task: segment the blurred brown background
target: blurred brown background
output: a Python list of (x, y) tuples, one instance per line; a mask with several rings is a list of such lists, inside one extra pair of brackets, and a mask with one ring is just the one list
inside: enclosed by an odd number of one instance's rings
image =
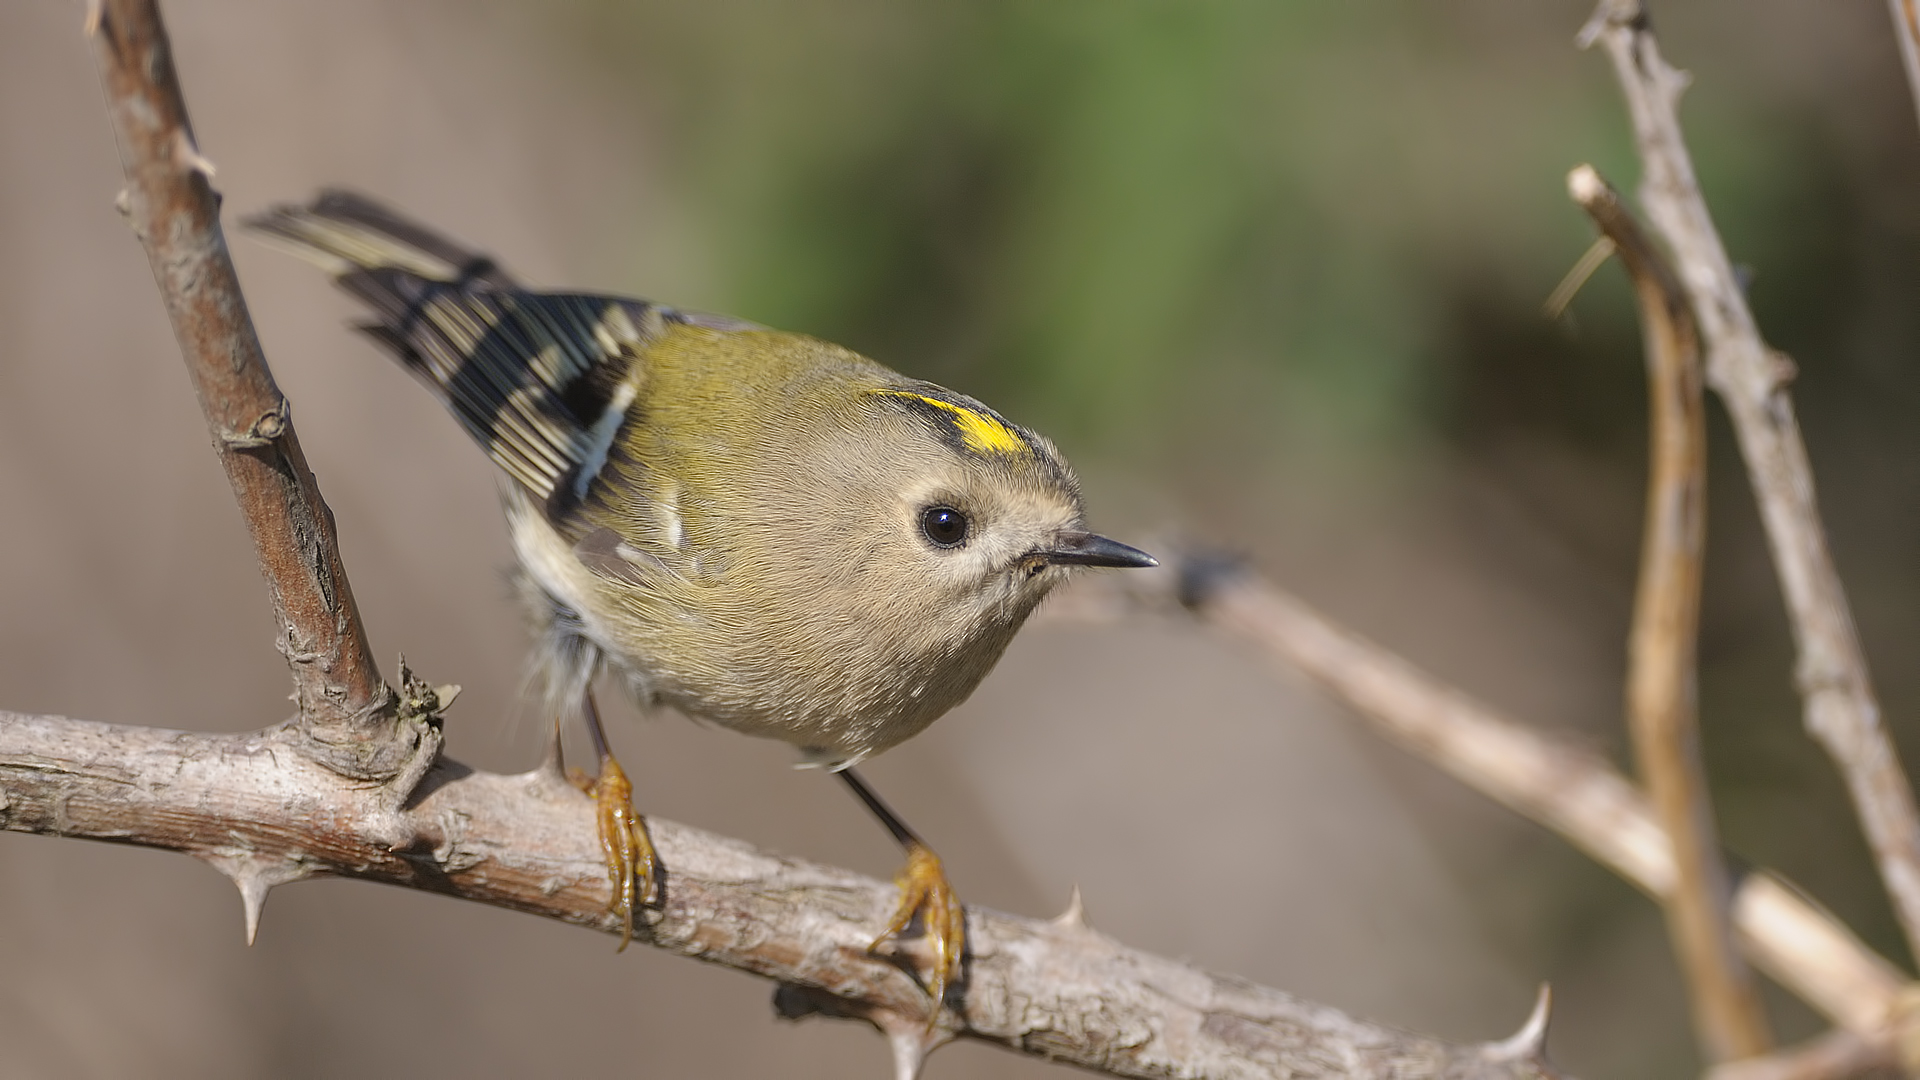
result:
[[(822, 335), (981, 396), (1056, 437), (1082, 470), (1096, 526), (1130, 540), (1176, 531), (1245, 552), (1284, 584), (1472, 692), (1570, 736), (1614, 748), (1645, 456), (1637, 330), (1618, 270), (1606, 268), (1560, 323), (1543, 322), (1538, 304), (1590, 240), (1561, 179), (1582, 160), (1629, 187), (1637, 174), (1604, 60), (1572, 49), (1584, 3), (989, 0), (974, 4), (633, 2), (248, 4), (177, 0), (166, 7), (198, 133), (233, 215), (342, 183), (391, 201), (491, 251), (532, 281), (633, 293)], [(1171, 622), (1030, 629), (974, 700), (868, 772), (941, 851), (969, 901), (1034, 916), (1058, 912), (1078, 882), (1095, 926), (1135, 944), (1454, 1040), (1500, 1037), (1519, 1025), (1541, 980), (1557, 988), (1554, 1057), (1583, 1077), (1685, 1076), (1697, 1065), (1658, 912), (1582, 857), (1374, 739), (1232, 642)], [(764, 983), (524, 917), (351, 882), (306, 882), (275, 893), (250, 951), (232, 886), (180, 856), (0, 833), (0, 1073), (10, 1077), (527, 1076), (606, 1069), (660, 1076), (886, 1076), (883, 1040), (855, 1024), (775, 1021)], [(120, 175), (75, 1), (13, 0), (0, 21), (0, 707), (171, 727), (238, 731), (282, 718), (288, 681), (270, 644), (263, 591), (138, 248), (110, 206)], [(1835, 544), (1892, 723), (1916, 762), (1914, 642), (1920, 627), (1917, 317), (1920, 139), (1879, 0), (1659, 4), (1667, 53), (1698, 76), (1685, 113), (1707, 191), (1769, 336), (1801, 363), (1798, 393)], [(425, 394), (344, 327), (351, 306), (304, 265), (235, 240), (256, 320), (328, 499), (379, 655), (467, 689), (448, 720), (451, 752), (486, 769), (529, 768), (540, 736), (516, 696), (523, 643), (487, 462)], [(1888, 953), (1905, 961), (1831, 769), (1800, 733), (1779, 601), (1731, 443), (1718, 419), (1702, 688), (1708, 750), (1729, 846), (1798, 880)], [(789, 751), (662, 716), (615, 729), (644, 810), (886, 877), (894, 848), (836, 784), (788, 769)], [(1063, 1071), (975, 1045), (936, 1054), (928, 1076), (1052, 1076)], [(1778, 998), (1782, 1033), (1810, 1034), (1817, 1021)]]

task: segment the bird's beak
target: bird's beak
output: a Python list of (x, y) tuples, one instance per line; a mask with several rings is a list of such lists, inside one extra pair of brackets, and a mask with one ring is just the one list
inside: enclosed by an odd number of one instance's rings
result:
[(1075, 531), (1058, 533), (1052, 547), (1043, 553), (1048, 563), (1123, 568), (1142, 568), (1158, 566), (1158, 562), (1153, 556), (1130, 546), (1096, 534)]

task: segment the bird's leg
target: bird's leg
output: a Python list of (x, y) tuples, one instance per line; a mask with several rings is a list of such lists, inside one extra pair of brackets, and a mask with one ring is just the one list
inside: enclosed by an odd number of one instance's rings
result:
[(575, 772), (575, 783), (596, 799), (598, 833), (612, 887), (609, 909), (624, 921), (620, 951), (631, 941), (636, 908), (651, 905), (658, 899), (657, 856), (644, 820), (631, 806), (632, 785), (612, 752), (601, 723), (593, 695), (590, 690), (583, 696), (582, 713), (599, 761), (599, 775), (594, 779)]
[(934, 954), (931, 969), (927, 974), (926, 987), (933, 1004), (927, 1025), (931, 1028), (945, 1004), (946, 991), (960, 976), (965, 950), (965, 911), (945, 873), (940, 859), (868, 786), (852, 768), (844, 768), (838, 774), (903, 847), (908, 859), (896, 880), (901, 890), (901, 900), (888, 926), (869, 946), (869, 951), (877, 950), (886, 940), (906, 932), (917, 916)]

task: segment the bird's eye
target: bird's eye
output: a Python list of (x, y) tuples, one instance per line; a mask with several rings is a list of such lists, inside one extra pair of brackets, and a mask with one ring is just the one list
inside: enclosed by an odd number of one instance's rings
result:
[(938, 505), (925, 508), (921, 513), (920, 522), (924, 537), (937, 547), (950, 548), (961, 546), (968, 537), (969, 521), (965, 514), (949, 506)]

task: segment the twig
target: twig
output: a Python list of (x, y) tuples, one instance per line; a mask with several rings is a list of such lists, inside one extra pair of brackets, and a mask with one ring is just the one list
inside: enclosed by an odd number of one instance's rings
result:
[(1602, 234), (1567, 272), (1543, 304), (1542, 315), (1549, 320), (1557, 320), (1563, 315), (1573, 299), (1591, 277), (1614, 253), (1614, 245), (1611, 239)]
[(1914, 96), (1916, 108), (1916, 118), (1920, 120), (1920, 0), (1888, 0), (1894, 30), (1910, 91)]
[(1728, 920), (1729, 889), (1700, 756), (1695, 693), (1697, 637), (1705, 535), (1706, 436), (1697, 329), (1685, 298), (1666, 261), (1595, 169), (1583, 165), (1570, 173), (1569, 191), (1617, 252), (1635, 285), (1649, 375), (1651, 463), (1641, 569), (1630, 641), (1627, 686), (1628, 724), (1642, 781), (1675, 855), (1675, 887), (1663, 907), (1690, 992), (1695, 1023), (1708, 1059), (1722, 1061), (1764, 1054), (1772, 1043), (1756, 984), (1737, 950)]
[[(1203, 618), (1248, 640), (1346, 702), (1386, 736), (1511, 809), (1553, 830), (1663, 903), (1676, 887), (1673, 851), (1645, 798), (1600, 756), (1560, 742), (1503, 715), (1413, 667), (1398, 656), (1338, 626), (1233, 562), (1216, 559), (1169, 560), (1184, 603)], [(1751, 961), (1838, 1025), (1863, 1034), (1883, 1034), (1904, 982), (1900, 973), (1821, 907), (1762, 871), (1745, 875), (1734, 890), (1732, 912), (1740, 946)], [(1164, 603), (1164, 598), (1132, 593), (1123, 604), (1102, 605), (1092, 596), (1078, 608), (1082, 617), (1105, 618), (1120, 610)]]
[[(819, 1012), (867, 1019), (888, 1033), (914, 1066), (932, 1045), (963, 1036), (1125, 1077), (1325, 1076), (1368, 1078), (1541, 1078), (1553, 1075), (1540, 1058), (1544, 1012), (1523, 1028), (1524, 1037), (1480, 1046), (1457, 1046), (1367, 1023), (1275, 991), (1126, 948), (1075, 919), (1028, 920), (971, 908), (963, 1028), (947, 1013), (929, 1035), (926, 995), (893, 959), (869, 955), (868, 944), (897, 901), (893, 886), (833, 868), (780, 857), (655, 818), (650, 823), (668, 873), (665, 905), (637, 928), (639, 941), (782, 982), (776, 1002), (789, 1017)], [(244, 735), (206, 735), (0, 712), (0, 829), (152, 846), (194, 854), (234, 878), (253, 912), (272, 885), (320, 875), (353, 877), (443, 893), (618, 934), (621, 923), (607, 911), (605, 874), (588, 797), (545, 772), (501, 777), (440, 759), (405, 807), (285, 750), (306, 737), (293, 726)]]
[(271, 594), (281, 649), (292, 671), (299, 719), (328, 765), (351, 776), (383, 780), (413, 757), (404, 740), (394, 740), (395, 702), (372, 658), (340, 557), (332, 521), (296, 438), (290, 412), (266, 365), (218, 221), (218, 198), (209, 183), (213, 169), (195, 143), (162, 21), (153, 0), (111, 0), (90, 10), (88, 21), (128, 184), (119, 203), (146, 250), (222, 464), (234, 489)]
[(1798, 653), (1796, 680), (1805, 702), (1805, 725), (1837, 760), (1910, 947), (1920, 956), (1920, 821), (1910, 786), (1884, 725), (1855, 627), (1820, 521), (1811, 471), (1787, 387), (1793, 364), (1763, 342), (1699, 190), (1677, 118), (1677, 103), (1687, 78), (1662, 59), (1642, 5), (1635, 0), (1602, 0), (1580, 41), (1604, 45), (1624, 90), (1643, 163), (1642, 204), (1673, 256), (1706, 344), (1708, 381), (1727, 405), (1752, 482), (1785, 596)]
[(1866, 1076), (1895, 1076), (1896, 1062), (1892, 1040), (1886, 1037), (1870, 1038), (1846, 1030), (1833, 1030), (1806, 1042), (1766, 1056), (1716, 1065), (1705, 1074), (1704, 1080), (1853, 1080)]

